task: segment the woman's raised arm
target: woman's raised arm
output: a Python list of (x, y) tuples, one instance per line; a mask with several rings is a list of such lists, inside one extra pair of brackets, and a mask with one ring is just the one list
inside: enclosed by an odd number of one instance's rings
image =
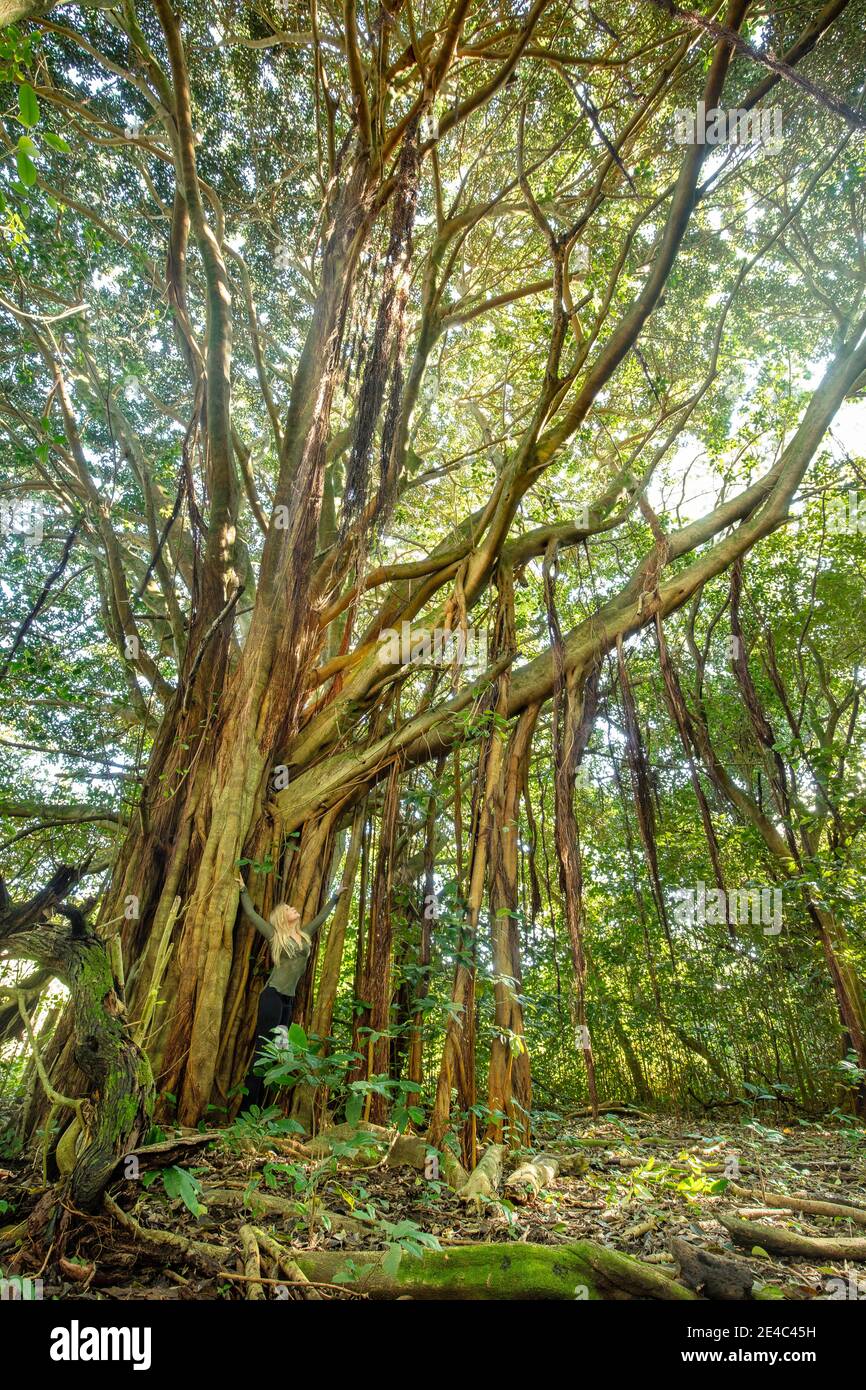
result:
[(312, 940), (319, 928), (333, 910), (341, 895), (348, 890), (346, 886), (340, 886), (332, 895), (321, 910), (311, 922), (303, 926), (302, 930), (307, 937)]
[(246, 917), (265, 938), (270, 942), (274, 932), (273, 926), (256, 911), (243, 880), (239, 875), (237, 881), (240, 887), (240, 903)]

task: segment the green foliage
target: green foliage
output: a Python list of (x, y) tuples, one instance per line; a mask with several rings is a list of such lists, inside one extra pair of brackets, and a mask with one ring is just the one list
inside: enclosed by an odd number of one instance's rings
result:
[(158, 1170), (147, 1171), (141, 1175), (141, 1182), (147, 1189), (160, 1178), (166, 1197), (170, 1200), (180, 1199), (190, 1212), (195, 1216), (203, 1215), (207, 1210), (200, 1200), (202, 1184), (194, 1171), (174, 1165)]

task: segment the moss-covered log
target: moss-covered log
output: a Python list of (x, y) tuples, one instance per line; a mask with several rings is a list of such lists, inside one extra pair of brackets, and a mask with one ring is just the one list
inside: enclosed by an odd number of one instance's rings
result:
[(319, 1282), (344, 1282), (350, 1257), (359, 1275), (346, 1285), (376, 1299), (411, 1298), (441, 1300), (580, 1300), (633, 1299), (694, 1300), (697, 1295), (653, 1268), (588, 1240), (560, 1246), (543, 1246), (521, 1243), (507, 1245), (478, 1243), (424, 1252), (420, 1258), (404, 1256), (395, 1274), (385, 1272), (383, 1252), (345, 1254), (328, 1251), (303, 1251), (293, 1256), (307, 1278)]

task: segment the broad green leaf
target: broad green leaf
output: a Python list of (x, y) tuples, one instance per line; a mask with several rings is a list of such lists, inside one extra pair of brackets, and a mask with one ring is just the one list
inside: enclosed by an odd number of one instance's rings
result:
[(21, 149), (16, 149), (16, 166), (21, 182), (25, 188), (30, 188), (36, 183), (37, 177), (37, 170), (35, 165), (27, 152)]
[(40, 116), (39, 104), (35, 91), (29, 83), (23, 82), (19, 88), (18, 96), (19, 116), (21, 123), (28, 127), (34, 126), (38, 123)]
[(49, 146), (63, 153), (71, 153), (71, 148), (64, 138), (51, 132), (46, 131), (42, 133), (42, 137)]

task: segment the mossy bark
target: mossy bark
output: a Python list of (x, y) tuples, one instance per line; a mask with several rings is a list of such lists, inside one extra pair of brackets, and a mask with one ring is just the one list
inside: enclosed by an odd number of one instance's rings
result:
[(419, 1258), (404, 1255), (395, 1274), (388, 1274), (383, 1267), (384, 1252), (357, 1252), (350, 1257), (339, 1252), (306, 1251), (293, 1255), (302, 1271), (312, 1281), (333, 1282), (338, 1275), (343, 1282), (350, 1258), (359, 1276), (346, 1285), (376, 1299), (411, 1298), (441, 1300), (542, 1300), (573, 1301), (615, 1299), (693, 1300), (698, 1296), (659, 1271), (587, 1240), (560, 1246), (543, 1246), (528, 1244), (470, 1244), (426, 1252)]
[(105, 942), (90, 931), (78, 936), (67, 928), (46, 925), (9, 935), (3, 942), (4, 954), (17, 958), (36, 960), (70, 989), (74, 1062), (87, 1084), (87, 1102), (84, 1113), (86, 1135), (82, 1147), (69, 1145), (76, 1158), (69, 1179), (69, 1194), (73, 1205), (82, 1211), (95, 1211), (120, 1157), (135, 1147), (148, 1127), (153, 1108), (154, 1088), (149, 1061), (132, 1038), (119, 985), (115, 980)]

